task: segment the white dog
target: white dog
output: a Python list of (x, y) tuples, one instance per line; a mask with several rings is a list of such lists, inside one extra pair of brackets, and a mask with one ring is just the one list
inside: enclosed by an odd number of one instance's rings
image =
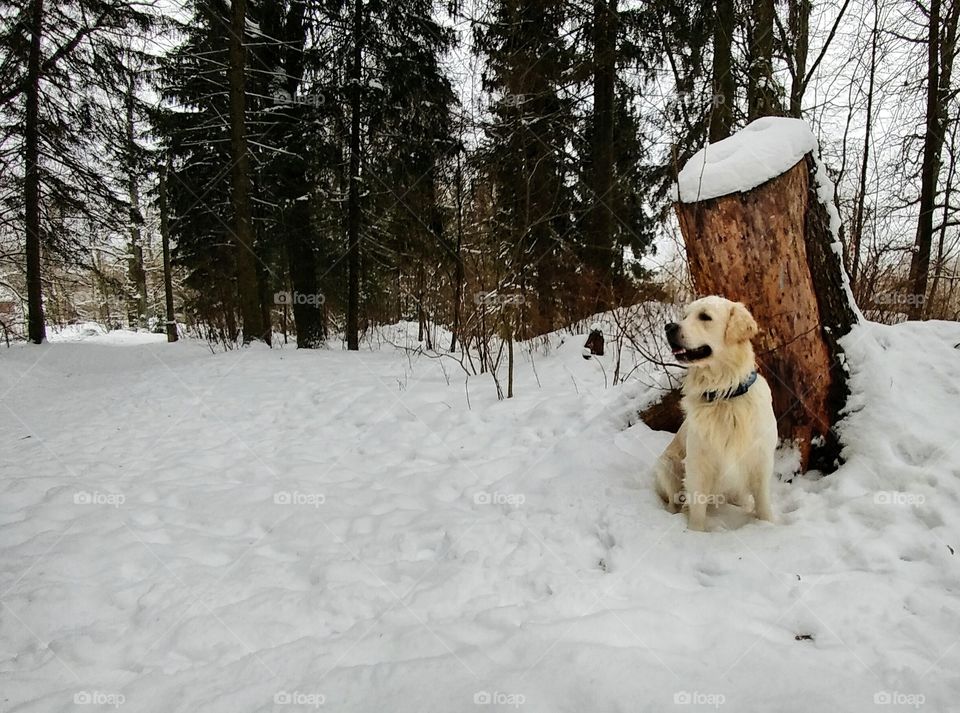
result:
[(686, 418), (680, 430), (658, 461), (655, 470), (656, 490), (671, 511), (676, 513), (684, 505), (688, 510), (688, 525), (691, 530), (705, 531), (707, 505), (728, 502), (743, 505), (752, 497), (754, 512), (759, 519), (773, 521), (769, 490), (777, 441), (777, 423), (773, 412), (771, 391), (763, 377), (757, 374), (751, 339), (759, 331), (756, 322), (744, 305), (716, 296), (696, 300), (687, 307), (680, 322), (665, 325), (667, 338), (676, 359), (688, 366), (682, 389), (682, 405)]

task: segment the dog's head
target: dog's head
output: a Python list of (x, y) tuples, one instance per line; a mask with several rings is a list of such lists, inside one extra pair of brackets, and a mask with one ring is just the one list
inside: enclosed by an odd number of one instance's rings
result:
[(667, 339), (675, 358), (680, 362), (695, 367), (705, 367), (724, 360), (733, 351), (741, 351), (758, 332), (757, 323), (744, 305), (718, 296), (710, 296), (696, 300), (686, 307), (681, 321), (668, 323), (665, 327)]

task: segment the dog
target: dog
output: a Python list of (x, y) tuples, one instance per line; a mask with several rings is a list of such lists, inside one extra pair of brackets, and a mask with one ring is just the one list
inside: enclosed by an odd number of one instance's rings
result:
[(675, 359), (688, 367), (683, 381), (681, 404), (686, 418), (678, 432), (655, 466), (656, 491), (672, 513), (687, 508), (689, 530), (706, 531), (707, 506), (728, 502), (744, 506), (752, 496), (754, 515), (761, 520), (774, 522), (769, 490), (777, 441), (777, 427), (769, 384), (757, 372), (751, 339), (758, 333), (757, 323), (744, 305), (718, 296), (697, 299), (685, 308), (682, 321), (665, 325), (666, 337)]

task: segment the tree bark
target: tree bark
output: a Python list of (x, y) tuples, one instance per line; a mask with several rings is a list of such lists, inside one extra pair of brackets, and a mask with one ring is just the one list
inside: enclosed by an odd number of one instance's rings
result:
[(265, 321), (261, 310), (260, 293), (250, 199), (251, 181), (245, 122), (246, 104), (245, 80), (246, 50), (244, 45), (246, 16), (246, 0), (233, 0), (231, 7), (231, 25), (229, 47), (229, 93), (231, 136), (232, 182), (231, 198), (234, 215), (233, 237), (236, 247), (237, 286), (241, 317), (243, 324), (243, 342), (247, 344), (256, 340), (270, 344), (270, 332), (269, 321)]
[(299, 225), (288, 226), (286, 243), (290, 277), (295, 299), (292, 305), (298, 349), (312, 349), (322, 345), (326, 336), (321, 306), (323, 297), (320, 293), (310, 222), (309, 208), (298, 204), (292, 210), (293, 218)]
[(452, 319), (450, 352), (456, 351), (457, 340), (460, 329), (463, 295), (464, 271), (464, 263), (462, 251), (463, 245), (463, 215), (464, 205), (463, 174), (460, 156), (458, 154), (455, 179), (456, 221), (456, 234), (454, 292), (453, 319)]
[(132, 69), (127, 77), (126, 112), (126, 125), (128, 198), (130, 203), (130, 239), (128, 261), (128, 280), (132, 293), (128, 298), (128, 323), (131, 328), (146, 329), (148, 325), (147, 318), (148, 300), (141, 231), (140, 227), (143, 221), (140, 205), (140, 197), (137, 171), (135, 129), (135, 78)]
[(31, 21), (31, 40), (28, 61), (25, 109), (24, 150), (25, 167), (24, 186), (26, 274), (28, 303), (28, 340), (38, 345), (46, 339), (42, 292), (41, 265), (41, 225), (40, 202), (39, 147), (39, 111), (41, 68), (41, 40), (43, 29), (44, 7), (43, 0), (34, 0)]
[(711, 110), (709, 132), (709, 142), (714, 143), (729, 136), (732, 128), (735, 87), (734, 77), (732, 73), (732, 46), (735, 17), (733, 0), (717, 0), (714, 9), (713, 68), (712, 77), (713, 96), (711, 102)]
[(945, 245), (948, 229), (948, 225), (953, 188), (956, 175), (956, 154), (955, 150), (956, 126), (951, 129), (951, 138), (949, 148), (950, 160), (944, 187), (944, 195), (940, 226), (938, 230), (938, 244), (937, 257), (934, 263), (933, 277), (929, 292), (927, 315), (931, 313), (930, 308), (937, 310), (937, 300), (945, 259)]
[(609, 276), (613, 252), (612, 226), (613, 222), (610, 207), (614, 175), (614, 153), (613, 148), (618, 0), (594, 0), (593, 17), (593, 46), (594, 92), (591, 146), (591, 188), (593, 192), (591, 204), (586, 261), (593, 271), (594, 285), (594, 308), (603, 310), (602, 299)]
[(511, 314), (510, 318), (508, 338), (508, 381), (507, 398), (513, 398), (514, 394), (514, 336), (513, 315)]
[(359, 202), (361, 85), (363, 44), (362, 0), (355, 0), (354, 5), (353, 30), (353, 54), (350, 75), (351, 90), (350, 95), (351, 121), (350, 138), (350, 169), (348, 199), (348, 283), (346, 333), (348, 350), (359, 350), (359, 294), (361, 262), (360, 257), (360, 209)]
[(933, 215), (936, 208), (938, 184), (950, 102), (953, 64), (955, 59), (958, 27), (960, 20), (960, 3), (951, 3), (947, 16), (941, 24), (939, 16), (941, 5), (940, 0), (932, 0), (930, 11), (930, 33), (928, 43), (928, 84), (926, 130), (921, 178), (920, 212), (917, 232), (910, 270), (911, 298), (909, 304), (908, 316), (912, 319), (924, 319), (927, 314), (928, 295), (927, 290), (933, 234)]
[(811, 0), (790, 0), (788, 21), (790, 29), (792, 44), (793, 70), (790, 94), (789, 115), (800, 119), (802, 115), (802, 102), (806, 87), (806, 78), (809, 47), (809, 21), (811, 9)]
[(776, 90), (772, 67), (773, 48), (774, 0), (754, 0), (753, 5), (754, 22), (752, 35), (748, 93), (748, 122), (764, 116), (779, 115), (782, 111)]
[(865, 198), (873, 113), (874, 88), (876, 65), (876, 53), (878, 40), (879, 22), (879, 9), (875, 1), (874, 8), (875, 17), (871, 39), (871, 52), (867, 99), (865, 129), (858, 195), (853, 228), (851, 238), (850, 278), (851, 288), (856, 294), (864, 224), (864, 218)]
[(921, 186), (918, 221), (914, 249), (912, 256), (909, 277), (913, 299), (909, 301), (908, 316), (912, 319), (921, 319), (923, 312), (923, 298), (926, 292), (933, 228), (933, 216), (939, 167), (940, 145), (942, 134), (939, 119), (940, 114), (938, 104), (939, 80), (940, 0), (931, 0), (929, 16), (926, 115), (926, 127), (921, 175)]
[(166, 182), (170, 166), (169, 158), (167, 162), (160, 171), (158, 189), (161, 239), (162, 243), (164, 288), (165, 302), (165, 329), (168, 342), (177, 342), (178, 334), (174, 307), (170, 245), (169, 210), (166, 188)]
[(847, 399), (846, 374), (839, 340), (857, 321), (843, 285), (843, 269), (839, 256), (834, 252), (828, 212), (817, 197), (813, 159), (809, 156), (782, 175), (750, 191), (699, 202), (676, 205), (694, 284), (699, 294), (719, 294), (746, 303), (763, 330), (755, 343), (759, 368), (770, 383), (781, 438), (797, 441), (804, 469), (813, 467), (829, 473), (839, 464), (840, 443), (833, 429)]
[[(286, 344), (288, 311), (291, 306), (296, 330), (297, 349), (319, 348), (325, 343), (326, 333), (323, 311), (324, 296), (320, 292), (317, 270), (317, 230), (312, 219), (310, 202), (299, 198), (310, 195), (312, 187), (309, 175), (309, 158), (297, 156), (284, 164), (286, 204), (282, 217), (282, 228), (285, 239), (286, 257), (293, 299), (292, 305), (283, 304), (284, 340)], [(261, 49), (264, 65), (283, 78), (283, 86), (290, 98), (299, 97), (305, 69), (305, 47), (307, 39), (306, 2), (302, 0), (271, 0), (261, 4), (261, 25), (266, 35), (281, 40)], [(276, 121), (286, 124), (277, 128), (294, 136), (301, 135), (303, 122), (310, 120), (310, 114), (286, 107), (277, 113)]]

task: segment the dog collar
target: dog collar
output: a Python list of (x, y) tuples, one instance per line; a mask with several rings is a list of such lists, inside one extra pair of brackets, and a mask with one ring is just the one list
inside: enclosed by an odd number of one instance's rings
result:
[(708, 391), (702, 393), (702, 398), (707, 402), (713, 402), (720, 399), (731, 399), (745, 394), (757, 379), (757, 372), (754, 370), (736, 387), (721, 391)]

